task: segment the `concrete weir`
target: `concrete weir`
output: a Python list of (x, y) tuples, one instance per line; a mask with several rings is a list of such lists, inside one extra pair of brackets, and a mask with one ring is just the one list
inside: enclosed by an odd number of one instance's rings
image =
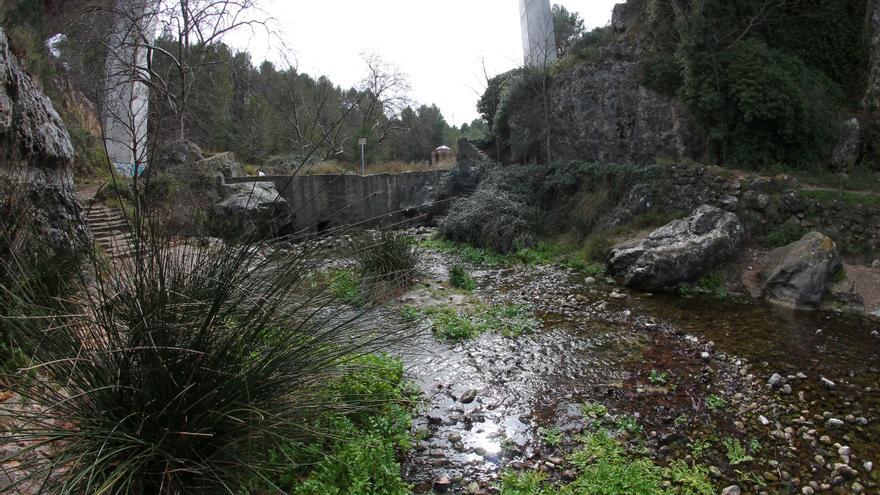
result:
[(389, 174), (385, 173), (365, 176), (351, 175), (273, 176), (224, 178), (225, 184), (261, 182), (271, 182), (288, 202), (295, 216), (293, 221), (295, 229), (320, 231), (328, 228), (345, 225), (360, 224), (365, 226), (388, 225), (416, 218), (432, 209), (442, 178), (449, 170), (430, 171)]

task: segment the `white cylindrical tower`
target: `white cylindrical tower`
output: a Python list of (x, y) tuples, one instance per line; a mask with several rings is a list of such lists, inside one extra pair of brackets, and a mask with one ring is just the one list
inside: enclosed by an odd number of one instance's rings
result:
[(553, 20), (549, 0), (519, 0), (519, 6), (521, 23), (524, 64), (528, 66), (543, 66), (557, 59)]

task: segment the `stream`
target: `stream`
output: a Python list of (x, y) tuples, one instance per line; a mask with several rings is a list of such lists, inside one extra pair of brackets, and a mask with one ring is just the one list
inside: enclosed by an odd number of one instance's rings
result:
[[(398, 318), (399, 307), (460, 306), (476, 301), (490, 306), (509, 302), (527, 307), (542, 324), (536, 331), (513, 338), (489, 331), (459, 344), (437, 341), (427, 328), (397, 353), (403, 357), (410, 377), (422, 390), (425, 400), (414, 423), (415, 445), (402, 464), (405, 478), (418, 493), (497, 493), (498, 477), (506, 470), (540, 469), (556, 480), (572, 478), (564, 456), (576, 447), (576, 435), (587, 427), (583, 404), (602, 404), (610, 412), (600, 420), (611, 431), (635, 422), (639, 428), (625, 428), (618, 434), (661, 465), (678, 458), (708, 466), (717, 489), (736, 483), (747, 493), (879, 493), (880, 427), (880, 323), (835, 313), (800, 312), (764, 305), (632, 293), (606, 281), (587, 280), (584, 274), (559, 266), (486, 266), (469, 264), (451, 254), (423, 250), (419, 285), (386, 309), (389, 319)], [(447, 287), (448, 269), (458, 263), (472, 273), (478, 287), (470, 294)], [(747, 447), (753, 460), (732, 464), (722, 443), (734, 438)], [(651, 379), (662, 372), (665, 380)]]

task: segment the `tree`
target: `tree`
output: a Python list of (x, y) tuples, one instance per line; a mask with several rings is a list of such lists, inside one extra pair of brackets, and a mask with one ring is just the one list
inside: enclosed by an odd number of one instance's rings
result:
[(577, 12), (570, 12), (563, 6), (555, 4), (552, 7), (552, 13), (555, 37), (555, 47), (560, 58), (566, 55), (571, 47), (585, 34), (584, 21)]

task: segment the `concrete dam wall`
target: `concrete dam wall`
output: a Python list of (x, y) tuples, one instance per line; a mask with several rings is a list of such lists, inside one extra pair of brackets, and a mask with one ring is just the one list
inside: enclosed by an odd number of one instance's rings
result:
[(293, 221), (295, 230), (311, 230), (318, 231), (342, 225), (361, 224), (365, 226), (387, 225), (421, 217), (432, 209), (441, 180), (448, 170), (391, 174), (378, 174), (365, 176), (349, 175), (274, 176), (252, 177), (228, 177), (223, 180), (227, 184), (261, 182), (271, 182), (287, 201), (295, 217)]

